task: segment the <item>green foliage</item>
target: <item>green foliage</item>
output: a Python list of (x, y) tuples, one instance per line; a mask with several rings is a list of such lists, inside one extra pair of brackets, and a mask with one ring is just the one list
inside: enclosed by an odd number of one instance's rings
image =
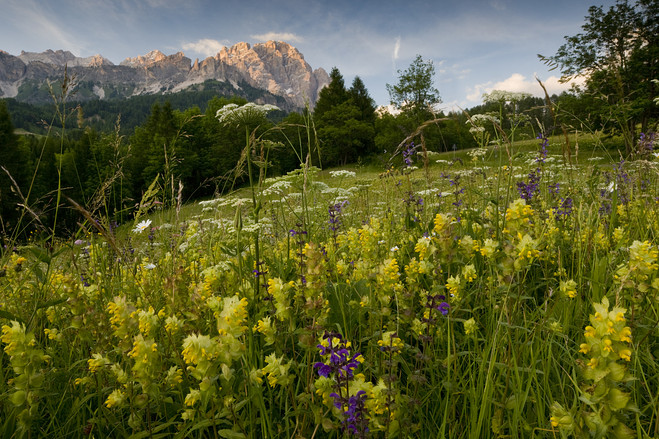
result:
[(375, 151), (375, 112), (374, 101), (369, 95), (361, 79), (356, 76), (350, 89), (346, 90), (343, 78), (336, 66), (330, 73), (331, 83), (320, 91), (318, 100), (314, 109), (314, 119), (321, 150), (323, 166), (329, 166), (357, 161), (358, 158), (367, 156)]
[(633, 6), (628, 0), (620, 0), (606, 12), (602, 6), (591, 6), (586, 21), (582, 26), (583, 32), (566, 38), (566, 43), (559, 48), (555, 56), (547, 57), (540, 56), (546, 63), (559, 68), (566, 77), (585, 76), (585, 85), (580, 91), (582, 95), (591, 97), (592, 103), (588, 107), (589, 111), (596, 113), (604, 128), (614, 132), (618, 131), (623, 137), (627, 154), (632, 153), (636, 142), (639, 125), (641, 132), (654, 131), (659, 111), (652, 101), (657, 94), (656, 87), (652, 82), (658, 75), (656, 60), (659, 53), (659, 22), (657, 18), (659, 9), (655, 0), (638, 0)]
[(29, 168), (28, 163), (29, 156), (26, 145), (14, 133), (14, 127), (10, 115), (4, 102), (0, 102), (0, 219), (0, 231), (5, 233), (12, 228), (19, 215), (16, 205), (23, 201), (18, 191), (24, 190), (29, 177), (28, 172)]
[(421, 55), (417, 55), (415, 59), (405, 71), (398, 71), (398, 83), (394, 85), (387, 84), (387, 89), (389, 93), (391, 102), (397, 108), (404, 112), (410, 112), (419, 126), (423, 121), (430, 119), (434, 111), (434, 105), (441, 103), (439, 92), (433, 85), (435, 70), (432, 60), (428, 61), (424, 61)]

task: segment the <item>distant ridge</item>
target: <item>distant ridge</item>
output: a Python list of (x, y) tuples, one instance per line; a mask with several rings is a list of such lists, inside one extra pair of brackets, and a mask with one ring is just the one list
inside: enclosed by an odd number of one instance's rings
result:
[[(270, 41), (253, 45), (243, 42), (224, 48), (214, 56), (192, 62), (182, 51), (168, 56), (157, 50), (132, 58), (128, 58), (117, 65), (100, 55), (82, 58), (62, 50), (48, 50), (41, 53), (23, 52), (16, 57), (0, 49), (0, 98), (14, 98), (22, 102), (39, 103), (44, 97), (43, 88), (47, 81), (62, 80), (64, 65), (79, 84), (84, 84), (86, 92), (76, 96), (80, 100), (105, 99), (119, 99), (138, 95), (174, 93), (211, 80), (230, 83), (235, 89), (240, 89), (240, 84), (245, 84), (284, 98), (291, 108), (303, 108), (307, 102), (313, 107), (321, 89), (329, 83), (329, 76), (323, 68), (312, 69), (298, 50), (286, 42), (278, 41)], [(265, 93), (261, 103), (270, 103)]]

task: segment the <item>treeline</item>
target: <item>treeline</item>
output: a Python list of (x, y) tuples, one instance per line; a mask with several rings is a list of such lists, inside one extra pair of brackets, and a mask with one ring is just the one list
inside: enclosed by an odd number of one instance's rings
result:
[[(183, 199), (187, 201), (221, 193), (246, 183), (245, 176), (234, 171), (245, 146), (245, 132), (219, 124), (215, 116), (218, 109), (230, 103), (241, 105), (249, 100), (239, 97), (227, 98), (214, 96), (198, 105), (200, 95), (187, 92), (162, 96), (142, 96), (119, 102), (90, 101), (81, 103), (69, 102), (47, 110), (10, 100), (0, 102), (0, 162), (7, 170), (0, 173), (0, 211), (2, 232), (8, 235), (21, 216), (29, 215), (31, 224), (46, 231), (57, 215), (59, 233), (76, 230), (81, 216), (62, 196), (58, 202), (66, 209), (56, 209), (59, 192), (94, 213), (99, 213), (120, 223), (127, 220), (149, 186), (155, 181), (161, 191), (162, 201), (173, 200), (178, 194), (180, 181)], [(420, 115), (403, 109), (397, 114), (378, 112), (362, 80), (357, 76), (348, 89), (341, 74), (336, 68), (331, 71), (331, 84), (322, 90), (313, 112), (302, 111), (286, 113), (282, 111), (270, 113), (268, 123), (260, 125), (254, 135), (266, 138), (276, 145), (268, 154), (268, 174), (277, 175), (296, 169), (308, 154), (313, 165), (327, 167), (372, 160), (383, 154), (391, 154), (401, 142), (416, 130), (422, 118), (438, 120), (424, 129), (423, 142), (429, 150), (444, 151), (477, 146), (466, 113)], [(527, 97), (517, 103), (516, 111), (530, 114), (521, 130), (533, 135), (531, 120), (546, 117), (542, 100)], [(496, 109), (498, 115), (508, 111), (505, 105)], [(495, 110), (487, 107), (476, 111)], [(16, 126), (23, 130), (16, 134)]]
[[(122, 100), (119, 94), (107, 93), (104, 99), (92, 99), (94, 83), (88, 82), (76, 83), (74, 90), (67, 96), (69, 112), (73, 117), (73, 124), (68, 128), (75, 128), (83, 125), (100, 132), (113, 131), (119, 116), (121, 134), (130, 134), (138, 126), (145, 122), (154, 104), (167, 100), (173, 109), (183, 111), (197, 105), (204, 113), (207, 103), (216, 96), (239, 97), (251, 102), (256, 101), (272, 104), (282, 108), (282, 112), (274, 117), (282, 117), (289, 111), (294, 110), (283, 97), (275, 95), (265, 90), (254, 88), (242, 80), (235, 88), (231, 83), (213, 80), (208, 80), (202, 83), (193, 85), (182, 91), (165, 95), (158, 94), (133, 96)], [(62, 120), (56, 114), (56, 106), (61, 97), (53, 94), (51, 90), (42, 89), (36, 104), (23, 101), (20, 97), (5, 99), (15, 127), (36, 134), (46, 134), (53, 128), (62, 128)]]
[[(199, 90), (160, 96), (141, 96), (122, 101), (87, 101), (82, 103), (59, 101), (48, 109), (20, 103), (11, 99), (0, 101), (0, 163), (7, 170), (0, 172), (0, 208), (2, 233), (9, 234), (21, 216), (29, 215), (31, 223), (46, 231), (56, 218), (60, 233), (76, 230), (81, 213), (70, 209), (57, 209), (59, 193), (93, 212), (121, 223), (129, 219), (148, 187), (156, 181), (163, 203), (179, 196), (179, 182), (183, 200), (188, 201), (221, 193), (246, 183), (245, 175), (234, 172), (245, 147), (245, 132), (219, 123), (215, 112), (229, 103), (243, 105), (250, 99), (218, 97), (220, 85), (211, 82), (200, 86)], [(487, 145), (496, 135), (495, 130), (515, 131), (516, 138), (535, 138), (539, 132), (550, 134), (556, 130), (556, 113), (560, 108), (562, 125), (583, 130), (584, 120), (591, 120), (597, 107), (586, 98), (568, 94), (551, 97), (552, 113), (546, 100), (519, 93), (492, 92), (484, 104), (459, 113), (445, 113), (432, 110), (441, 101), (437, 90), (432, 88), (433, 66), (418, 56), (408, 70), (400, 73), (400, 83), (389, 87), (396, 111), (378, 111), (362, 80), (357, 76), (347, 88), (339, 69), (331, 69), (331, 83), (321, 91), (313, 111), (271, 112), (267, 123), (260, 124), (253, 135), (273, 141), (267, 157), (269, 175), (279, 175), (295, 169), (309, 156), (312, 164), (323, 168), (358, 162), (366, 163), (382, 158), (388, 160), (401, 143), (416, 142), (430, 151), (442, 152)], [(478, 114), (486, 114), (490, 124), (476, 124)], [(71, 206), (65, 198), (59, 197), (59, 206)]]

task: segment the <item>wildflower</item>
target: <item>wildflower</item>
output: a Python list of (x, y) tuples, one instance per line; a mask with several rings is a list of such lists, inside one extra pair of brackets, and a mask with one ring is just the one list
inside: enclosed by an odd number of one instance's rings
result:
[(596, 335), (595, 328), (591, 326), (586, 326), (584, 336), (588, 338), (589, 337), (595, 337)]
[(476, 332), (478, 326), (474, 318), (473, 317), (463, 322), (465, 333), (466, 335), (470, 335)]
[(153, 222), (149, 219), (150, 220), (144, 220), (139, 223), (134, 227), (133, 232), (134, 233), (138, 234), (142, 232), (148, 228), (151, 224)]
[(342, 218), (343, 208), (348, 204), (347, 200), (331, 205), (328, 210), (329, 214), (329, 228), (333, 233), (336, 240), (336, 234), (340, 228), (342, 224)]
[(520, 198), (528, 202), (536, 195), (539, 193), (539, 184), (541, 176), (541, 169), (539, 168), (529, 173), (528, 178), (528, 183), (524, 183), (523, 181), (517, 183), (517, 188)]
[(610, 339), (606, 339), (604, 340), (603, 341), (604, 351), (613, 353), (612, 342)]
[(82, 386), (93, 383), (92, 382), (92, 379), (89, 377), (85, 377), (81, 378), (76, 378), (74, 381), (74, 385), (77, 386)]
[(409, 168), (412, 164), (412, 157), (415, 152), (416, 147), (412, 141), (408, 146), (403, 152), (403, 159), (405, 166)]
[(234, 104), (228, 104), (219, 109), (216, 113), (216, 117), (221, 124), (229, 125), (229, 124), (238, 126), (247, 125), (260, 122), (265, 119), (266, 114), (271, 111), (279, 110), (279, 108), (273, 105), (268, 104), (260, 105), (250, 102), (241, 106)]
[(229, 334), (236, 338), (241, 336), (247, 328), (244, 324), (247, 314), (247, 308), (248, 302), (246, 298), (238, 298), (238, 296), (231, 296), (222, 299), (222, 310), (219, 312), (219, 303), (213, 300), (212, 296), (208, 301), (209, 307), (212, 309), (217, 320), (217, 325), (218, 333), (222, 335)]
[(618, 353), (618, 354), (622, 360), (629, 361), (631, 360), (631, 350), (629, 349), (621, 349)]
[(359, 352), (351, 356), (349, 351), (350, 343), (342, 341), (341, 334), (326, 332), (321, 343), (317, 346), (321, 352), (321, 356), (327, 357), (326, 363), (320, 362), (315, 363), (314, 367), (318, 369), (319, 375), (327, 377), (334, 373), (338, 383), (348, 381), (353, 377), (354, 371), (363, 361), (362, 355)]
[(268, 285), (267, 292), (272, 296), (275, 306), (275, 316), (278, 320), (283, 321), (290, 318), (290, 303), (289, 292), (294, 285), (292, 281), (288, 283), (284, 283), (280, 278), (272, 278), (268, 280)]
[(447, 281), (446, 286), (451, 296), (457, 296), (459, 293), (461, 282), (460, 276), (458, 275), (456, 276), (450, 276)]
[(386, 351), (396, 353), (401, 351), (404, 345), (401, 339), (397, 337), (396, 332), (394, 331), (387, 331), (382, 334), (381, 340), (378, 340), (378, 345), (382, 351)]
[(171, 387), (175, 387), (183, 382), (182, 374), (183, 372), (181, 369), (173, 365), (167, 372), (165, 379), (165, 382)]
[(108, 397), (105, 402), (106, 408), (120, 407), (124, 403), (126, 396), (121, 390), (115, 389)]
[(473, 264), (468, 264), (463, 267), (462, 271), (462, 275), (468, 284), (472, 282), (476, 279), (477, 275), (475, 267)]
[(195, 405), (201, 398), (201, 393), (199, 389), (191, 389), (185, 398), (184, 403), (186, 406), (191, 407)]
[(265, 337), (265, 345), (272, 345), (276, 340), (276, 336), (274, 328), (273, 329), (272, 324), (271, 317), (267, 316), (262, 319), (260, 319), (254, 327), (252, 331), (262, 333)]
[(165, 323), (165, 330), (170, 334), (174, 334), (178, 332), (182, 327), (184, 323), (175, 316), (170, 316), (166, 318)]
[(647, 241), (641, 242), (635, 240), (629, 249), (630, 255), (630, 270), (637, 270), (641, 273), (646, 275), (658, 270), (659, 266), (656, 261), (659, 255), (659, 251)]
[(93, 354), (91, 359), (88, 360), (88, 368), (91, 373), (95, 373), (102, 368), (111, 362), (100, 353)]
[(354, 171), (344, 170), (334, 170), (329, 172), (330, 176), (334, 178), (352, 177), (356, 177), (356, 173)]
[(289, 374), (290, 363), (284, 364), (284, 357), (277, 358), (275, 353), (272, 353), (265, 358), (266, 366), (262, 369), (262, 373), (267, 376), (268, 382), (271, 387), (277, 385), (285, 386), (292, 382), (292, 378)]
[(419, 259), (423, 261), (427, 258), (428, 254), (432, 252), (433, 248), (431, 246), (431, 241), (429, 237), (422, 236), (418, 240), (416, 244), (414, 249), (419, 255)]
[(619, 332), (618, 336), (620, 341), (622, 342), (626, 342), (631, 343), (631, 330), (629, 327), (625, 327)]
[[(368, 424), (367, 411), (365, 406), (366, 396), (366, 392), (363, 390), (359, 390), (357, 394), (349, 397), (343, 412), (343, 429), (350, 431), (352, 435), (359, 437), (364, 437), (369, 431)], [(337, 408), (341, 408), (340, 402)]]
[(194, 377), (201, 380), (207, 373), (213, 365), (213, 361), (219, 354), (219, 344), (208, 336), (192, 334), (184, 339), (182, 355), (186, 364), (193, 365), (192, 372)]
[(55, 328), (49, 329), (51, 328), (45, 328), (44, 330), (44, 334), (49, 338), (47, 339), (59, 341), (62, 339), (62, 334)]
[(250, 371), (249, 378), (249, 379), (252, 384), (258, 385), (262, 384), (263, 380), (262, 379), (263, 373), (263, 369), (254, 368)]
[(480, 248), (480, 252), (482, 256), (488, 257), (492, 257), (496, 252), (499, 245), (499, 243), (489, 238), (486, 238), (482, 246)]
[(128, 381), (128, 374), (117, 364), (112, 364), (110, 367), (111, 372), (113, 373), (117, 381), (121, 384), (126, 384)]
[(576, 289), (577, 285), (575, 281), (571, 279), (567, 281), (561, 281), (559, 285), (559, 289), (561, 293), (565, 295), (571, 299), (574, 299), (577, 295)]

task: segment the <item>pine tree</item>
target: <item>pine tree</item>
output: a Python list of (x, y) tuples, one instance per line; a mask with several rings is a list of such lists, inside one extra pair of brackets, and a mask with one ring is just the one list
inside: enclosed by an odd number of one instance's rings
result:
[(314, 109), (314, 118), (321, 118), (323, 114), (334, 107), (343, 103), (348, 99), (348, 93), (345, 87), (344, 79), (337, 67), (333, 67), (330, 73), (330, 83), (319, 92), (319, 96)]

